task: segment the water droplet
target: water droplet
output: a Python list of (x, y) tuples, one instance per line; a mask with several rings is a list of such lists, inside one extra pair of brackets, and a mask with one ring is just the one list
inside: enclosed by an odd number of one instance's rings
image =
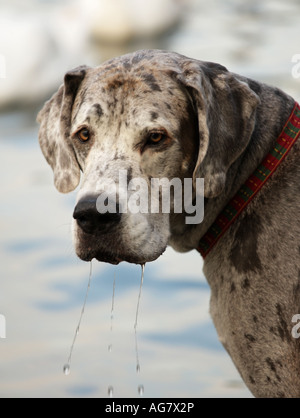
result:
[(108, 351), (111, 352), (112, 352), (112, 344), (109, 344), (108, 347)]
[(136, 372), (139, 373), (140, 371), (140, 366), (138, 363), (136, 366)]
[(109, 386), (108, 389), (108, 393), (109, 397), (113, 397), (113, 386)]
[(69, 375), (70, 373), (70, 365), (69, 364), (65, 364), (63, 368), (63, 371), (65, 375)]
[(138, 394), (141, 396), (143, 396), (144, 392), (144, 386), (143, 385), (139, 385), (138, 388)]

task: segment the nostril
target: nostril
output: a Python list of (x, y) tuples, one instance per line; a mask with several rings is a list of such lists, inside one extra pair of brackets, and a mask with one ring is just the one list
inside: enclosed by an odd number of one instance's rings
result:
[(96, 206), (97, 197), (86, 197), (78, 202), (75, 208), (73, 213), (73, 217), (76, 221), (79, 227), (86, 233), (91, 234), (94, 232), (104, 232), (108, 229), (119, 223), (121, 219), (121, 213), (119, 213), (119, 207), (117, 203), (117, 213), (99, 213)]
[(77, 221), (77, 223), (80, 227), (80, 228), (84, 230), (85, 232), (90, 233), (92, 232), (94, 228), (94, 224), (91, 217), (90, 218), (87, 214), (83, 214), (77, 213), (75, 214), (73, 214), (73, 218)]
[(95, 223), (94, 219), (95, 215), (94, 213), (96, 209), (95, 203), (96, 205), (96, 203), (91, 200), (87, 200), (83, 201), (79, 201), (79, 202), (76, 206), (73, 213), (73, 217), (76, 221), (78, 225), (84, 232), (88, 233), (92, 233), (95, 228)]

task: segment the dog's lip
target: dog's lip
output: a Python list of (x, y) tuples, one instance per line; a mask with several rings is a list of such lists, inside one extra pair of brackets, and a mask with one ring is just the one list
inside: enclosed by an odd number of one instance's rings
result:
[(135, 264), (142, 264), (146, 262), (148, 260), (142, 261), (144, 260), (140, 260), (136, 257), (131, 255), (126, 255), (114, 254), (106, 252), (101, 251), (101, 252), (92, 253), (92, 252), (82, 255), (84, 254), (78, 254), (79, 258), (80, 258), (84, 261), (90, 261), (94, 259), (95, 259), (100, 262), (104, 262), (109, 263), (115, 265), (117, 265), (122, 262), (127, 262)]
[(156, 260), (159, 256), (150, 257), (146, 259), (147, 258), (138, 257), (137, 255), (125, 254), (127, 255), (115, 254), (111, 254), (103, 252), (100, 252), (96, 253), (90, 254), (83, 256), (78, 256), (84, 261), (90, 261), (94, 259), (95, 259), (100, 262), (103, 262), (108, 263), (113, 265), (117, 265), (122, 262), (127, 262), (133, 264), (138, 264), (140, 265)]
[(109, 255), (103, 253), (97, 254), (93, 257), (97, 260), (101, 262), (107, 262), (114, 265), (117, 265), (122, 262), (128, 262), (134, 264), (142, 264), (147, 261), (143, 261), (137, 259), (139, 258), (129, 255), (124, 256), (118, 255), (119, 256), (113, 255)]
[(120, 262), (125, 261), (124, 259), (116, 256), (115, 255), (102, 252), (100, 253), (89, 253), (84, 255), (78, 254), (79, 258), (80, 258), (84, 261), (90, 261), (94, 259), (98, 260), (96, 261), (104, 262), (116, 265), (118, 265)]
[(124, 252), (116, 251), (116, 252), (104, 250), (99, 248), (95, 250), (91, 247), (85, 247), (85, 249), (82, 248), (81, 250), (77, 248), (76, 252), (78, 257), (82, 260), (88, 262), (94, 259), (100, 262), (108, 263), (113, 265), (117, 265), (122, 262), (128, 262), (128, 263), (141, 265), (149, 262), (154, 261), (161, 256), (164, 251), (165, 251), (166, 247), (160, 252), (155, 252), (146, 255), (142, 253), (138, 253), (129, 251), (122, 251)]

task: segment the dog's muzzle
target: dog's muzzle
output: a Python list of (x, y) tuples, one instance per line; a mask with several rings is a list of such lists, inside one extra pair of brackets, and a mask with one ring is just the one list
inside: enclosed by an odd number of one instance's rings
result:
[(94, 258), (100, 261), (116, 264), (127, 259), (119, 254), (120, 250), (116, 252), (114, 243), (118, 233), (118, 229), (122, 216), (119, 209), (119, 206), (116, 202), (116, 213), (112, 213), (108, 212), (104, 213), (100, 213), (97, 208), (97, 196), (86, 196), (77, 202), (73, 214), (73, 218), (75, 219), (77, 228), (77, 254), (83, 261), (89, 261)]
[(136, 264), (143, 264), (155, 260), (165, 251), (169, 234), (169, 227), (168, 218), (158, 213), (152, 216), (146, 213), (132, 213), (125, 210), (122, 206), (122, 202), (111, 198), (105, 203), (105, 207), (110, 209), (105, 211), (102, 204), (99, 204), (99, 195), (88, 194), (80, 198), (76, 205), (73, 213), (74, 223), (73, 235), (76, 252), (79, 258), (85, 261), (91, 261), (92, 259), (113, 264), (118, 264), (123, 261)]

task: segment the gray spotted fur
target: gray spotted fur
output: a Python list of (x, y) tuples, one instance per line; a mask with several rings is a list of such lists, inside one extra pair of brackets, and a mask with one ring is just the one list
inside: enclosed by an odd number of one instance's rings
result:
[[(131, 176), (142, 177), (148, 181), (152, 177), (205, 177), (205, 220), (200, 225), (185, 225), (184, 214), (140, 214), (136, 216), (124, 214), (117, 230), (108, 231), (104, 237), (83, 233), (74, 221), (74, 238), (77, 254), (84, 260), (96, 259), (116, 263), (123, 260), (136, 263), (148, 262), (160, 256), (168, 245), (182, 252), (195, 249), (200, 239), (225, 205), (254, 170), (272, 147), (293, 107), (295, 101), (280, 90), (229, 72), (221, 65), (199, 61), (166, 51), (144, 50), (108, 61), (97, 68), (81, 67), (70, 72), (65, 77), (64, 84), (39, 113), (38, 119), (41, 124), (39, 138), (41, 148), (54, 173), (55, 185), (60, 192), (71, 192), (79, 183), (81, 169), (83, 176), (78, 199), (89, 193), (101, 193), (104, 178), (116, 180), (118, 169), (130, 170)], [(298, 141), (272, 177), (217, 244), (204, 261), (204, 272), (211, 289), (211, 314), (220, 338), (249, 389), (258, 397), (300, 397), (300, 342), (291, 336), (292, 316), (300, 312), (300, 170)], [(145, 134), (154, 127), (164, 127), (171, 139), (163, 148), (153, 149), (145, 147)], [(92, 134), (91, 140), (85, 144), (80, 143), (73, 135), (82, 126), (88, 126)]]

